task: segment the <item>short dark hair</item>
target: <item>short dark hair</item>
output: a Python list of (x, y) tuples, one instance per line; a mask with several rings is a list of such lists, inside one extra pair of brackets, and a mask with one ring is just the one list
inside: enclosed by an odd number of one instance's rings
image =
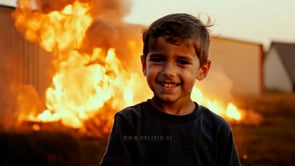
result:
[(207, 61), (208, 57), (210, 41), (210, 35), (207, 27), (212, 26), (203, 24), (201, 20), (189, 14), (185, 13), (175, 13), (173, 14), (169, 14), (160, 18), (153, 22), (143, 34), (143, 56), (147, 56), (149, 50), (149, 46), (151, 39), (156, 39), (160, 37), (164, 37), (168, 43), (179, 44), (188, 41), (193, 41), (194, 47), (197, 55), (200, 61), (200, 65), (204, 64)]

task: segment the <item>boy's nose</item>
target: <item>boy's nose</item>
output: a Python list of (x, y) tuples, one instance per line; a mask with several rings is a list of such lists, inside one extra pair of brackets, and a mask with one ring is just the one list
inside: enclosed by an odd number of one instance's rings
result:
[(163, 67), (163, 71), (162, 69), (163, 74), (167, 75), (168, 76), (172, 76), (176, 75), (176, 68), (175, 64), (171, 63), (166, 63)]

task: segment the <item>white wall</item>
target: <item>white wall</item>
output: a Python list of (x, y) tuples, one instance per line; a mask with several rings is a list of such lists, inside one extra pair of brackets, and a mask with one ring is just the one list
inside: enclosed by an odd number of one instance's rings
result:
[(264, 69), (264, 82), (266, 89), (277, 90), (288, 92), (291, 92), (292, 90), (292, 84), (290, 79), (288, 75), (276, 50), (272, 48), (267, 56), (265, 60)]
[(18, 0), (0, 0), (0, 5), (3, 5), (12, 7), (16, 7), (17, 1)]

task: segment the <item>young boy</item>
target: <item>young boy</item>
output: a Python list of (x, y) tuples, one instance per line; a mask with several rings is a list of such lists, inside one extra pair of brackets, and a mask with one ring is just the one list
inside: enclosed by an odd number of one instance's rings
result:
[(192, 100), (190, 95), (196, 80), (200, 81), (205, 78), (210, 68), (210, 62), (208, 59), (208, 53), (210, 38), (207, 28), (200, 20), (191, 15), (184, 13), (176, 13), (167, 15), (153, 22), (143, 35), (143, 55), (141, 56), (142, 68), (148, 84), (154, 95), (151, 99), (126, 108), (116, 114), (113, 128), (109, 140), (108, 146), (105, 154), (101, 162), (101, 166), (110, 165), (123, 166), (127, 165), (140, 166), (151, 166), (155, 165), (170, 166), (210, 166), (214, 165), (227, 166), (236, 166), (240, 165), (239, 158), (236, 149), (230, 125), (222, 118)]

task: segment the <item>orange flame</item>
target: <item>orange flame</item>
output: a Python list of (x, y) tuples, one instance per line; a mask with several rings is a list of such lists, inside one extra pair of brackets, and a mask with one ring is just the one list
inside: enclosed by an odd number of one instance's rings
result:
[(244, 115), (242, 114), (244, 114), (243, 110), (237, 108), (233, 103), (229, 102), (226, 106), (226, 108), (223, 103), (223, 102), (215, 100), (210, 100), (210, 99), (203, 96), (203, 94), (200, 89), (199, 89), (195, 86), (192, 93), (192, 98), (196, 101), (197, 101), (201, 104), (207, 107), (212, 111), (213, 111), (217, 114), (223, 117), (229, 121), (234, 122), (238, 122), (242, 120)]
[[(56, 71), (52, 79), (52, 86), (47, 89), (46, 94), (46, 110), (38, 115), (28, 114), (24, 119), (43, 122), (50, 121), (61, 121), (64, 125), (76, 128), (85, 128), (84, 122), (92, 118), (94, 124), (103, 130), (96, 135), (100, 135), (104, 132), (109, 132), (111, 128), (114, 113), (124, 107), (135, 103), (135, 102), (150, 96), (152, 92), (142, 93), (142, 89), (147, 89), (145, 79), (139, 73), (141, 72), (133, 73), (127, 72), (122, 65), (114, 48), (109, 48), (106, 52), (101, 48), (93, 48), (92, 52), (88, 53), (79, 51), (87, 30), (92, 23), (93, 19), (89, 13), (90, 5), (86, 3), (75, 2), (66, 6), (60, 11), (53, 11), (46, 14), (36, 11), (32, 11), (25, 8), (20, 8), (14, 12), (16, 26), (21, 29), (28, 40), (39, 43), (42, 48), (56, 56), (54, 63)], [(243, 118), (243, 113), (234, 104), (230, 103), (225, 108), (218, 101), (206, 99), (202, 94), (200, 90), (195, 87), (192, 94), (193, 99), (208, 107), (212, 110), (216, 110), (216, 113), (232, 121), (241, 121)], [(134, 41), (127, 41), (132, 49), (134, 49)], [(26, 6), (25, 0), (21, 6), (22, 7)]]
[[(57, 50), (59, 51), (72, 49), (79, 48), (85, 33), (92, 21), (92, 17), (87, 13), (89, 9), (89, 5), (77, 2), (74, 2), (73, 5), (68, 5), (61, 11), (53, 11), (47, 14), (44, 14), (37, 11), (32, 11), (27, 8), (31, 7), (24, 5), (20, 5), (24, 7), (15, 11), (14, 14), (16, 15), (15, 19), (15, 23), (17, 27), (22, 27), (25, 31), (24, 35), (28, 40), (36, 42), (47, 51), (51, 52)], [(24, 4), (28, 4), (26, 0)], [(19, 2), (22, 3), (22, 1)]]

